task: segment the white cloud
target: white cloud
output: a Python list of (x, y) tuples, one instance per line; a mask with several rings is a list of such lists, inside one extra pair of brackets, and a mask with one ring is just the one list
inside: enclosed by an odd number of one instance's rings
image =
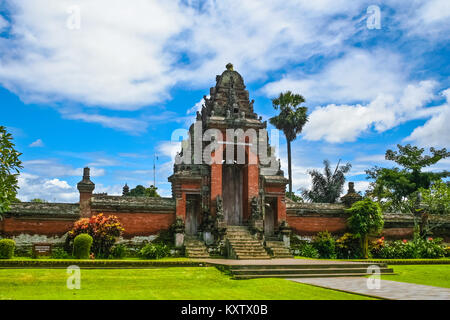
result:
[[(202, 110), (203, 105), (205, 102), (204, 98), (203, 98), (198, 102), (194, 105), (194, 106), (187, 110), (186, 114), (189, 115), (197, 112)], [(207, 97), (209, 100), (210, 96), (210, 95), (208, 95)]]
[(366, 105), (357, 104), (355, 105), (337, 105), (333, 104), (316, 108), (309, 116), (309, 121), (305, 126), (303, 131), (304, 139), (316, 141), (322, 139), (332, 143), (339, 143), (349, 141), (354, 141), (363, 133), (373, 129), (378, 132), (383, 132), (409, 120), (429, 117), (440, 112), (440, 108), (424, 108), (425, 104), (434, 97), (433, 90), (436, 85), (435, 81), (422, 81), (417, 84), (410, 84), (405, 87), (401, 96), (396, 98), (394, 95), (380, 93), (375, 99)]
[(36, 175), (25, 173), (21, 173), (18, 179), (19, 188), (18, 197), (21, 201), (30, 201), (31, 199), (38, 198), (52, 202), (69, 202), (74, 203), (78, 201), (79, 197), (79, 193), (76, 188), (69, 185), (66, 181), (57, 179), (56, 178), (50, 179), (43, 178)]
[(407, 34), (414, 36), (419, 35), (429, 40), (437, 38), (441, 41), (446, 38), (449, 38), (450, 32), (450, 23), (448, 22), (450, 17), (450, 3), (446, 0), (428, 0), (424, 1), (411, 1), (406, 9), (403, 1), (397, 1), (397, 7), (404, 10), (398, 10), (396, 15), (394, 17), (400, 24)]
[(42, 140), (40, 139), (39, 139), (35, 141), (28, 146), (30, 147), (44, 147), (44, 144)]
[(289, 90), (300, 93), (306, 98), (307, 102), (326, 103), (332, 101), (336, 103), (342, 102), (346, 103), (356, 101), (369, 101), (374, 99), (381, 93), (389, 95), (398, 95), (406, 85), (406, 73), (407, 69), (398, 55), (389, 52), (385, 50), (379, 50), (372, 52), (365, 51), (357, 49), (353, 49), (345, 54), (342, 58), (337, 59), (328, 64), (321, 72), (311, 75), (303, 73), (300, 69), (289, 73), (280, 80), (269, 83), (263, 87), (262, 92), (269, 96), (275, 96), (282, 92)]
[(159, 153), (165, 156), (170, 157), (172, 164), (175, 159), (176, 154), (181, 151), (181, 142), (175, 141), (164, 141), (159, 144), (157, 148)]
[[(345, 39), (349, 38), (355, 31), (351, 17), (360, 13), (360, 5), (351, 1), (285, 1), (281, 2), (248, 0), (244, 2), (236, 0), (217, 1), (206, 0), (199, 11), (198, 3), (188, 5), (184, 2), (135, 0), (132, 5), (125, 5), (121, 2), (80, 0), (75, 3), (80, 9), (80, 29), (67, 28), (67, 22), (71, 15), (67, 10), (75, 4), (68, 0), (6, 0), (11, 8), (11, 33), (14, 37), (3, 38), (0, 47), (0, 83), (29, 102), (63, 101), (70, 100), (111, 109), (132, 110), (169, 98), (169, 89), (180, 81), (194, 85), (211, 83), (212, 74), (222, 71), (226, 63), (231, 61), (245, 74), (254, 79), (265, 77), (267, 71), (307, 58), (316, 53), (326, 54), (338, 50)], [(188, 69), (180, 62), (182, 56), (188, 56), (190, 63)]]
[[(74, 168), (71, 166), (62, 164), (55, 160), (51, 159), (38, 159), (34, 160), (24, 161), (23, 164), (24, 168), (27, 172), (48, 178), (52, 177), (77, 176), (82, 177), (83, 173), (83, 168)], [(93, 167), (91, 169), (91, 177), (97, 177), (105, 175), (105, 171), (103, 168)]]
[[(370, 182), (368, 181), (356, 181), (354, 185), (355, 189), (357, 192), (359, 191), (363, 193), (364, 194), (365, 192), (369, 187)], [(345, 188), (345, 193), (347, 192), (347, 188)]]
[(78, 113), (73, 114), (64, 114), (64, 118), (75, 120), (79, 120), (90, 123), (98, 123), (107, 128), (111, 128), (126, 132), (130, 134), (141, 134), (146, 132), (148, 124), (144, 121), (136, 119), (131, 118), (115, 117), (111, 117), (102, 115), (94, 114)]
[(422, 146), (435, 147), (450, 147), (450, 88), (441, 93), (446, 97), (446, 103), (441, 106), (436, 108), (440, 111), (435, 114), (422, 126), (417, 127), (413, 131), (404, 141), (413, 141), (417, 143)]

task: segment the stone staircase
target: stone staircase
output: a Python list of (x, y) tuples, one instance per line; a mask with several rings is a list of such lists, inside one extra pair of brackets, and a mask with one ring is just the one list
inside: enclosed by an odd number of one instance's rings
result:
[(283, 241), (280, 241), (266, 240), (265, 245), (266, 248), (272, 257), (272, 258), (276, 259), (285, 258), (294, 258), (289, 249), (285, 245)]
[[(228, 268), (234, 279), (274, 278), (301, 278), (324, 277), (344, 277), (363, 276), (368, 275), (368, 266), (375, 265), (371, 263), (329, 263), (327, 264), (286, 264), (266, 265), (262, 264), (256, 265), (252, 264), (246, 265), (232, 265)], [(377, 264), (380, 268), (380, 273), (385, 274), (393, 274), (393, 268), (388, 268), (386, 264), (379, 263)]]
[(194, 237), (186, 237), (184, 242), (185, 248), (186, 257), (193, 258), (210, 258), (207, 248), (204, 242)]
[(229, 257), (235, 259), (250, 259), (254, 260), (259, 259), (270, 259), (270, 258), (261, 242), (253, 237), (246, 226), (228, 226), (226, 236), (227, 245), (229, 252)]

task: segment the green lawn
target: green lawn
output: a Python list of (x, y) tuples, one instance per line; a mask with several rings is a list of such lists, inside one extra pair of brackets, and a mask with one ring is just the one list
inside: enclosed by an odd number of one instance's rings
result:
[(427, 285), (450, 288), (450, 265), (393, 265), (394, 272), (398, 275), (382, 275), (382, 279)]
[(212, 299), (216, 300), (243, 299), (261, 299), (265, 300), (288, 299), (321, 299), (340, 300), (369, 299), (366, 297), (310, 286), (281, 279), (232, 280), (213, 267), (196, 268), (188, 267), (178, 267), (174, 268), (144, 269), (81, 269), (81, 290), (70, 290), (66, 288), (67, 275), (65, 269), (0, 269), (0, 299), (160, 299), (169, 300), (176, 299), (185, 300)]

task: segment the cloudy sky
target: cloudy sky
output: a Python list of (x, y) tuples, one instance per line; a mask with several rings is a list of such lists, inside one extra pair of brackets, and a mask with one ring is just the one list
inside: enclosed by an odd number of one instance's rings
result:
[[(154, 154), (158, 155), (156, 184), (163, 195), (170, 196), (171, 192), (167, 177), (171, 174), (173, 153), (178, 145), (169, 141), (174, 130), (188, 127), (202, 98), (215, 83), (215, 77), (231, 61), (244, 78), (256, 111), (265, 119), (275, 115), (270, 99), (288, 89), (305, 95), (310, 120), (293, 145), (294, 188), (308, 187), (307, 169), (321, 168), (323, 160), (351, 162), (354, 167), (348, 177), (362, 191), (367, 187), (364, 170), (374, 165), (393, 166), (382, 157), (386, 149), (408, 143), (428, 147), (450, 147), (450, 2), (446, 0), (409, 1), (301, 0), (266, 1), (208, 0), (161, 1), (139, 0), (128, 1), (106, 0), (0, 0), (0, 123), (13, 133), (17, 147), (23, 154), (24, 169), (20, 179), (19, 199), (26, 200), (38, 197), (51, 201), (72, 202), (78, 199), (76, 187), (84, 166), (90, 165), (97, 192), (120, 193), (123, 185), (152, 184)], [(280, 156), (286, 168), (285, 141), (281, 138)], [(434, 170), (450, 167), (450, 161), (442, 161)]]

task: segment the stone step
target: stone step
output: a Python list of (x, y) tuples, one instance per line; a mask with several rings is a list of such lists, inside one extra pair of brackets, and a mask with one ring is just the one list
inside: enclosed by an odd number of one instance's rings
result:
[(261, 242), (257, 240), (242, 240), (228, 239), (229, 242), (235, 245), (258, 245), (262, 246)]
[(204, 243), (200, 240), (193, 238), (188, 238), (185, 242), (185, 246), (186, 256), (190, 258), (210, 258), (210, 256), (206, 247)]
[(275, 241), (277, 242), (271, 241), (266, 241), (266, 245), (267, 247), (276, 248), (281, 247), (286, 248), (285, 244), (283, 243), (285, 242), (279, 241)]
[[(314, 268), (311, 269), (259, 269), (233, 270), (232, 273), (236, 275), (259, 275), (286, 274), (284, 275), (293, 274), (339, 274), (343, 273), (362, 274), (367, 275), (367, 268), (350, 268), (346, 269), (342, 268), (324, 268), (322, 269)], [(380, 273), (385, 274), (389, 274), (393, 273), (393, 268), (384, 268), (380, 269)]]
[(235, 251), (235, 254), (239, 256), (242, 255), (262, 255), (267, 256), (265, 255), (269, 256), (268, 255), (266, 252), (262, 251), (256, 251), (248, 250), (246, 251)]
[(331, 277), (360, 277), (364, 276), (364, 274), (354, 273), (339, 273), (337, 274), (291, 274), (287, 275), (283, 274), (273, 275), (239, 275), (233, 276), (234, 279), (239, 280), (251, 279), (262, 278), (300, 278)]
[(204, 249), (206, 248), (186, 248), (187, 251), (192, 252), (206, 252), (208, 251)]
[(233, 247), (233, 249), (237, 252), (245, 252), (249, 251), (262, 252), (267, 253), (267, 252), (264, 248), (256, 247)]
[(240, 255), (242, 256), (237, 256), (238, 259), (245, 260), (268, 260), (271, 258), (268, 255), (264, 256), (263, 255), (259, 256), (247, 255)]
[(359, 268), (367, 268), (372, 265), (377, 265), (382, 269), (388, 266), (384, 263), (334, 263), (322, 264), (303, 264), (299, 265), (291, 264), (264, 265), (254, 265), (250, 264), (246, 265), (233, 265), (231, 270), (246, 269), (304, 269), (329, 269), (344, 268), (348, 269)]

